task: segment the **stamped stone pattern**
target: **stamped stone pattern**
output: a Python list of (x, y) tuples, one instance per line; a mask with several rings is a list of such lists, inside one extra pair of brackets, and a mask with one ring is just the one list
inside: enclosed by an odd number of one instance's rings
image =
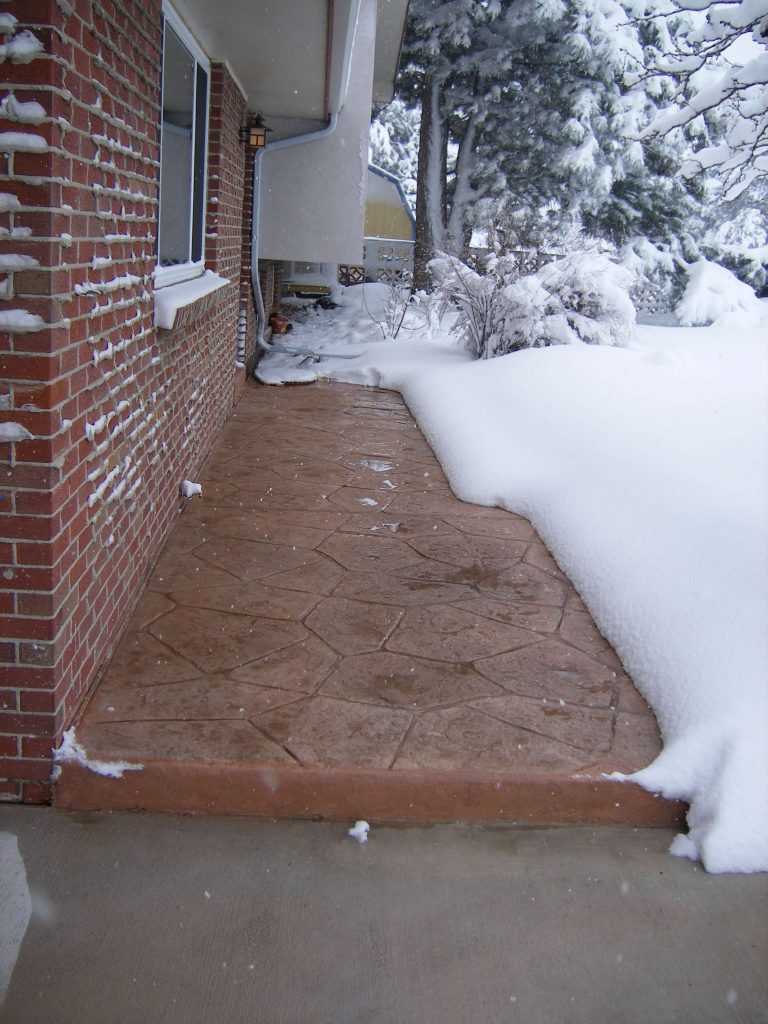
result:
[(527, 521), (506, 511), (465, 504), (452, 494), (432, 453), (400, 398), (386, 391), (334, 384), (275, 389), (251, 385), (222, 431), (219, 444), (199, 478), (203, 494), (187, 501), (140, 604), (78, 727), (78, 738), (94, 756), (273, 766), (277, 768), (446, 773), (492, 772), (506, 781), (530, 772), (561, 777), (641, 768), (660, 748), (656, 722), (565, 576)]

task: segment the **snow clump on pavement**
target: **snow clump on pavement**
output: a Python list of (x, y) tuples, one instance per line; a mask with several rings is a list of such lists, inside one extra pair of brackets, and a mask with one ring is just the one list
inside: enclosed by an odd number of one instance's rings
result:
[(202, 485), (198, 483), (187, 480), (184, 480), (182, 484), (181, 490), (183, 497), (188, 498), (195, 496), (202, 496)]
[(54, 767), (51, 777), (52, 782), (57, 782), (61, 774), (61, 765), (67, 763), (73, 763), (85, 768), (99, 775), (116, 779), (121, 779), (126, 771), (136, 771), (144, 769), (142, 764), (123, 761), (106, 761), (89, 758), (84, 747), (76, 739), (74, 727), (63, 733), (61, 745), (54, 752)]
[(367, 843), (370, 826), (368, 822), (364, 820), (358, 820), (353, 827), (348, 830), (348, 835), (356, 840), (361, 845)]

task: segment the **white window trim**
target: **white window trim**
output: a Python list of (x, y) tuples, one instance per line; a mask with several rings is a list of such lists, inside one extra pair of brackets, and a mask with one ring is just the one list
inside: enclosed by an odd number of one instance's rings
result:
[(210, 60), (194, 36), (168, 0), (163, 0), (162, 11), (164, 17), (169, 23), (184, 44), (198, 63), (202, 65), (210, 75)]
[[(204, 148), (203, 208), (202, 212), (203, 252), (205, 248), (206, 211), (208, 188), (208, 164), (209, 144), (211, 67), (210, 60), (186, 25), (168, 0), (163, 0), (162, 13), (164, 18), (197, 62), (206, 72), (208, 79), (207, 101), (209, 109), (206, 113)], [(205, 256), (200, 260), (164, 267), (158, 264), (153, 273), (153, 282), (156, 289), (169, 286), (201, 276), (205, 271)], [(158, 209), (158, 228), (159, 226), (159, 207)]]

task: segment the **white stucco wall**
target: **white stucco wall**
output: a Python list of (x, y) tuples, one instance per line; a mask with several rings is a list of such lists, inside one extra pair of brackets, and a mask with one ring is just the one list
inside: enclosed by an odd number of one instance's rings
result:
[(368, 146), (376, 23), (376, 0), (363, 0), (355, 35), (348, 92), (335, 132), (327, 139), (304, 143), (270, 153), (268, 146), (262, 159), (261, 212), (259, 257), (269, 259), (361, 264), (362, 260)]

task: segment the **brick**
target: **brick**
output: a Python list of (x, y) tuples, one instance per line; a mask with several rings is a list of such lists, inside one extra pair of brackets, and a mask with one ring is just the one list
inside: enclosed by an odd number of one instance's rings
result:
[(36, 781), (40, 781), (48, 779), (51, 773), (51, 764), (50, 760), (10, 758), (0, 758), (0, 778)]
[(21, 592), (17, 595), (16, 602), (17, 606), (16, 610), (18, 615), (25, 616), (43, 616), (48, 617), (53, 616), (55, 600), (53, 594)]
[(54, 713), (55, 709), (55, 700), (54, 695), (51, 691), (45, 690), (21, 690), (19, 693), (19, 708), (22, 712), (37, 713)]
[[(35, 207), (49, 205), (47, 201), (50, 189), (49, 183), (33, 183), (20, 180), (11, 180), (4, 185), (3, 190), (8, 191), (17, 196), (22, 208), (30, 206)], [(21, 213), (16, 213), (15, 217), (22, 217)]]
[(52, 491), (17, 491), (15, 497), (16, 511), (22, 515), (29, 515), (50, 516), (53, 512), (55, 507)]
[(27, 177), (45, 177), (54, 176), (58, 173), (52, 168), (56, 161), (55, 154), (45, 151), (41, 152), (16, 152), (13, 161), (15, 174)]
[(51, 590), (58, 583), (57, 572), (49, 568), (16, 567), (3, 571), (0, 575), (0, 590), (34, 590), (38, 591)]
[(44, 465), (21, 464), (13, 466), (0, 465), (0, 485), (15, 489), (48, 490), (56, 484), (60, 478), (60, 470), (55, 467)]
[(49, 668), (35, 668), (19, 665), (0, 665), (0, 684), (5, 686), (51, 688), (54, 684), (53, 670)]
[[(58, 363), (55, 357), (49, 356), (20, 355), (4, 354), (0, 355), (0, 376), (7, 379), (23, 381), (36, 381), (52, 379), (58, 376)], [(24, 335), (25, 341), (34, 332), (29, 332)], [(26, 309), (29, 304), (25, 304)]]
[(15, 384), (14, 389), (14, 403), (16, 407), (27, 404), (33, 404), (39, 408), (49, 410), (55, 408), (69, 397), (69, 389), (67, 380), (63, 378), (49, 382), (36, 382), (24, 384)]
[(19, 271), (14, 276), (14, 287), (15, 295), (20, 298), (30, 295), (46, 295), (55, 290), (54, 285), (54, 276), (50, 271), (42, 269)]
[(57, 456), (57, 450), (62, 444), (61, 440), (42, 438), (24, 441), (16, 444), (16, 459), (18, 463), (45, 464), (53, 462)]
[(17, 616), (0, 616), (0, 634), (9, 639), (49, 641), (53, 640), (55, 636), (55, 627), (53, 619), (31, 618), (25, 618)]
[(6, 540), (35, 539), (42, 541), (46, 541), (50, 539), (54, 527), (52, 517), (41, 516), (11, 515), (0, 514), (0, 537)]
[(49, 759), (52, 757), (53, 749), (52, 739), (45, 737), (34, 737), (22, 736), (21, 741), (21, 754), (22, 758), (28, 758)]
[(0, 734), (48, 735), (52, 735), (55, 727), (54, 717), (49, 714), (40, 714), (0, 711)]
[(50, 3), (45, 0), (23, 0), (23, 3), (17, 3), (17, 17), (26, 25), (34, 26), (36, 36), (48, 43), (47, 49), (50, 50), (50, 29), (46, 32), (40, 27), (51, 19)]
[(19, 748), (18, 738), (14, 735), (0, 735), (0, 757), (5, 758), (14, 758), (18, 756), (18, 746)]
[(19, 659), (22, 664), (36, 666), (52, 666), (55, 662), (55, 651), (53, 645), (41, 641), (39, 642), (20, 643), (19, 648)]
[[(50, 782), (43, 781), (35, 782), (22, 781), (22, 801), (28, 804), (39, 805), (51, 803), (52, 797), (52, 788)], [(49, 762), (48, 766), (50, 771), (52, 766)]]
[(13, 411), (4, 412), (0, 418), (0, 422), (11, 420), (19, 423), (34, 435), (50, 435), (55, 431), (54, 418), (49, 411), (31, 411), (20, 406), (32, 404), (30, 400), (30, 389), (20, 386), (14, 389), (14, 407)]
[(16, 546), (17, 551), (16, 564), (20, 566), (52, 566), (57, 563), (58, 557), (52, 543), (44, 539), (37, 543), (29, 543), (20, 539)]

